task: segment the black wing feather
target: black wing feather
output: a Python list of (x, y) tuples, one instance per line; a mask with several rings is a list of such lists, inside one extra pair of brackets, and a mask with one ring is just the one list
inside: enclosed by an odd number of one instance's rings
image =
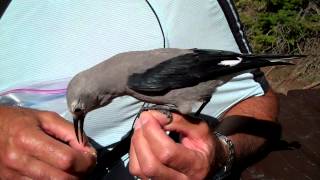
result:
[[(213, 50), (194, 49), (192, 53), (181, 55), (161, 63), (154, 67), (140, 74), (134, 74), (129, 77), (128, 84), (129, 88), (139, 92), (145, 93), (162, 94), (174, 89), (194, 86), (200, 83), (208, 80), (215, 79), (221, 76), (259, 67), (278, 65), (287, 65), (292, 63), (282, 62), (271, 62), (266, 59), (278, 59), (280, 56), (270, 55), (272, 56), (266, 55), (257, 56), (245, 54), (239, 54), (231, 51)], [(218, 64), (224, 60), (235, 60), (240, 57), (244, 60), (236, 66), (232, 67)], [(285, 55), (280, 57), (281, 58), (290, 57)], [(256, 61), (251, 61), (255, 59), (259, 59)]]

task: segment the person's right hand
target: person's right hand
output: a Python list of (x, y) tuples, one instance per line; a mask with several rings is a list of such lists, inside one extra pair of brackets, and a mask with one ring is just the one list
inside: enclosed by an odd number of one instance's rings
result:
[(96, 164), (95, 150), (88, 143), (84, 144), (79, 144), (75, 136), (73, 125), (55, 113), (22, 108), (17, 108), (0, 106), (0, 179), (77, 179), (82, 176), (92, 168)]

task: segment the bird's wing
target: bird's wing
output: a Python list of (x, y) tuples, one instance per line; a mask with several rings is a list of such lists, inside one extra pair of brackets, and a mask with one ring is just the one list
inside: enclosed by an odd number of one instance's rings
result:
[(228, 59), (234, 59), (236, 60), (239, 54), (234, 52), (215, 50), (204, 50), (196, 49), (191, 53), (190, 53), (175, 57), (171, 59), (161, 63), (154, 67), (148, 70), (143, 73), (137, 74), (137, 73), (130, 76), (128, 82), (128, 87), (136, 91), (141, 92), (148, 92), (159, 93), (171, 90), (180, 88), (193, 86), (203, 81), (210, 71), (219, 69), (224, 67), (218, 64), (223, 60)]
[[(141, 73), (132, 74), (128, 80), (128, 87), (133, 90), (138, 92), (147, 93), (160, 94), (165, 93), (173, 89), (176, 89), (193, 86), (205, 81), (215, 79), (221, 76), (243, 71), (254, 68), (273, 65), (285, 65), (290, 63), (279, 61), (272, 62), (268, 59), (278, 59), (290, 56), (261, 55), (258, 56), (245, 54), (241, 54), (229, 51), (217, 50), (211, 50), (195, 49), (190, 53), (172, 58), (159, 64), (156, 66)], [(253, 61), (256, 57), (257, 61)]]

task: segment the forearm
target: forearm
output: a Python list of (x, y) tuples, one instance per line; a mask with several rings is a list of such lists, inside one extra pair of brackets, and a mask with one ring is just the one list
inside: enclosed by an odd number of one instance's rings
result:
[[(259, 97), (255, 97), (245, 100), (233, 107), (224, 115), (224, 119), (216, 130), (217, 131), (227, 135), (229, 139), (233, 142), (235, 149), (235, 160), (239, 163), (243, 162), (250, 156), (256, 155), (264, 146), (268, 140), (271, 140), (278, 136), (280, 132), (279, 126), (276, 121), (277, 113), (278, 115), (278, 101), (276, 95), (270, 90), (263, 96)], [(243, 116), (243, 118), (237, 118)]]

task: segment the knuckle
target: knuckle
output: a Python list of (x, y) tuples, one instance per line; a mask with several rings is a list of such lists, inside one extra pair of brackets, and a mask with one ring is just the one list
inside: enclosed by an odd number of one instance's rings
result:
[(22, 128), (18, 130), (13, 137), (13, 141), (12, 142), (16, 145), (20, 146), (26, 144), (27, 144), (29, 138), (31, 138), (29, 134), (27, 129), (26, 128)]
[(138, 132), (134, 132), (134, 133), (131, 139), (132, 144), (135, 144), (139, 142), (139, 138), (138, 138), (136, 133)]
[(134, 176), (141, 176), (142, 174), (139, 167), (135, 165), (133, 165), (133, 162), (132, 164), (130, 160), (129, 163), (129, 170), (130, 174), (132, 174)]
[[(181, 175), (176, 179), (183, 180), (191, 180), (192, 178), (187, 176), (183, 174), (179, 174)], [(200, 180), (205, 179), (207, 178), (203, 177), (202, 178), (198, 178), (198, 179)], [(197, 178), (195, 178), (194, 179), (197, 179)]]
[(175, 122), (178, 123), (184, 122), (182, 121), (184, 120), (183, 116), (179, 115), (181, 114), (174, 113), (173, 116)]
[(160, 162), (161, 162), (165, 164), (167, 164), (171, 162), (173, 158), (173, 153), (174, 155), (173, 151), (175, 150), (171, 150), (168, 148), (166, 148), (162, 150), (161, 153), (158, 158), (159, 158)]
[(203, 121), (201, 122), (200, 123), (200, 127), (201, 127), (203, 131), (207, 133), (211, 131), (211, 130), (208, 123)]
[(208, 161), (204, 160), (200, 161), (197, 161), (195, 162), (191, 171), (191, 172), (195, 172), (193, 173), (192, 173), (196, 179), (201, 179), (207, 175), (209, 173), (210, 169), (210, 165)]
[(20, 158), (20, 156), (18, 152), (11, 150), (12, 151), (7, 151), (3, 157), (2, 156), (2, 160), (4, 164), (4, 165), (10, 168), (11, 168), (15, 167), (18, 163), (18, 161)]
[(1, 175), (0, 179), (3, 180), (9, 180), (16, 179), (16, 175), (11, 172), (7, 171), (9, 170), (4, 170), (0, 169), (1, 170), (0, 173)]
[(44, 111), (43, 114), (45, 116), (49, 118), (49, 119), (53, 119), (60, 118), (60, 115), (58, 113), (50, 111)]
[(151, 112), (148, 111), (143, 111), (142, 113), (141, 111), (140, 118), (144, 118), (149, 117), (149, 113)]
[(209, 126), (208, 123), (204, 122), (200, 122), (199, 124), (195, 126), (194, 134), (193, 135), (198, 138), (201, 139), (208, 139), (206, 138), (212, 136), (212, 132), (210, 131), (212, 131)]
[(78, 178), (76, 178), (66, 174), (62, 175), (59, 175), (59, 177), (50, 177), (51, 180), (74, 180)]
[(61, 153), (60, 158), (61, 159), (57, 162), (59, 163), (58, 166), (63, 170), (68, 170), (72, 167), (75, 160), (75, 155), (74, 157), (73, 153), (69, 152), (63, 152), (65, 153)]
[(138, 120), (142, 122), (139, 122), (143, 124), (143, 125), (147, 122), (154, 119), (150, 112), (151, 111), (145, 111), (141, 113), (139, 119)]
[(148, 177), (154, 177), (156, 174), (157, 170), (157, 166), (156, 166), (152, 163), (149, 163), (145, 164), (145, 165), (141, 167), (141, 170), (144, 175)]

